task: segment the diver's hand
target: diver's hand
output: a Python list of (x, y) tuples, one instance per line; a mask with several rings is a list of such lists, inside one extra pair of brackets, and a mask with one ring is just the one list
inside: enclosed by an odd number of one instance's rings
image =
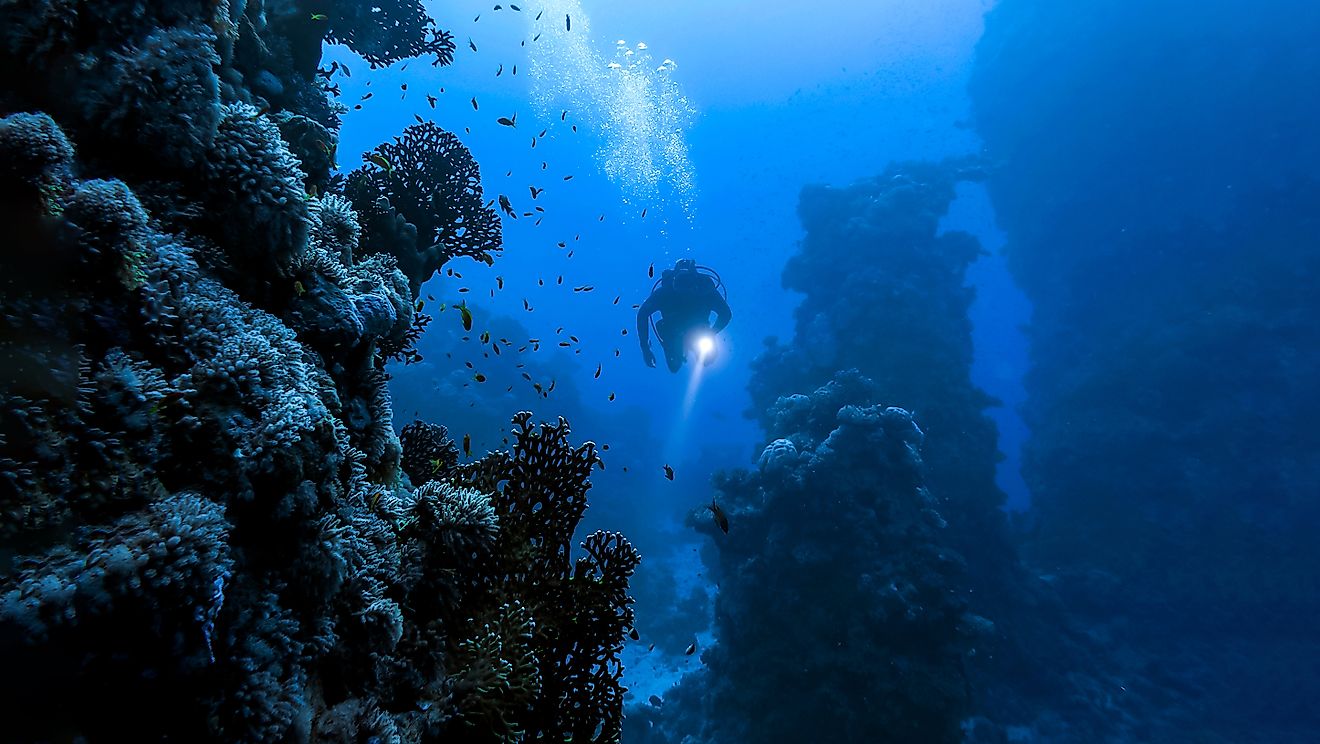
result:
[(652, 350), (648, 347), (642, 350), (644, 362), (650, 368), (656, 368), (656, 358)]

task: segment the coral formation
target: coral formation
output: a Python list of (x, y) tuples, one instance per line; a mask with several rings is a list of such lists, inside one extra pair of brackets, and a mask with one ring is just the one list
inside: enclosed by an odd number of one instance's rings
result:
[(716, 539), (719, 551), (709, 568), (720, 587), (715, 606), (717, 644), (701, 652), (705, 670), (687, 677), (668, 697), (662, 717), (654, 708), (642, 707), (634, 713), (638, 741), (682, 741), (682, 734), (703, 742), (782, 742), (819, 741), (960, 742), (960, 725), (971, 704), (962, 658), (975, 639), (965, 629), (980, 622), (967, 610), (964, 560), (950, 545), (937, 502), (923, 484), (920, 448), (925, 437), (907, 411), (878, 404), (878, 387), (851, 370), (808, 395), (781, 398), (770, 412), (773, 443), (765, 449), (767, 466), (717, 477), (718, 499), (732, 526), (725, 536), (704, 510), (691, 519), (698, 529)]
[(12, 237), (0, 251), (0, 613), (0, 652), (7, 662), (0, 697), (7, 738), (18, 741), (148, 739), (203, 741), (507, 741), (524, 734), (617, 742), (622, 709), (618, 652), (632, 619), (627, 584), (638, 555), (618, 534), (594, 533), (569, 555), (597, 459), (593, 445), (571, 446), (567, 424), (537, 427), (522, 413), (513, 448), (461, 465), (443, 429), (405, 427), (403, 444), (395, 433), (385, 364), (392, 358), (412, 359), (424, 321), (411, 283), (457, 253), (491, 260), (499, 242), (498, 220), (481, 206), (478, 168), (458, 139), (433, 127), (405, 135), (415, 160), (399, 152), (400, 179), (356, 179), (396, 203), (442, 247), (435, 255), (391, 250), (367, 211), (332, 189), (340, 107), (317, 68), (323, 36), (344, 41), (378, 65), (421, 53), (447, 63), (453, 44), (413, 2), (368, 6), (344, 2), (322, 15), (281, 0), (100, 3), (23, 0), (0, 5), (0, 212)]
[(349, 174), (345, 191), (363, 218), (362, 251), (369, 253), (382, 252), (394, 256), (413, 287), (414, 296), (429, 277), (452, 257), (464, 256), (490, 265), (501, 243), (501, 228), (497, 213), (484, 203), (477, 163), (454, 135), (429, 122), (409, 126), (400, 137), (363, 155), (365, 165)]

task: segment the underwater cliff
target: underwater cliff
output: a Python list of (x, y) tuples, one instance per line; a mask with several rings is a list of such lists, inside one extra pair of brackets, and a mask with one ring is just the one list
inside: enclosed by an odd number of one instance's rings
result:
[(621, 534), (597, 531), (572, 548), (599, 456), (592, 442), (575, 443), (566, 422), (538, 424), (529, 412), (513, 418), (509, 449), (470, 457), (441, 425), (414, 421), (396, 435), (387, 369), (412, 360), (427, 321), (419, 285), (452, 259), (492, 263), (502, 247), (500, 219), (484, 201), (478, 165), (456, 136), (429, 122), (417, 123), (370, 152), (348, 176), (335, 174), (343, 103), (320, 62), (323, 42), (343, 43), (374, 68), (409, 59), (445, 66), (455, 45), (416, 1), (303, 3), (284, 1), (23, 2), (0, 6), (0, 207), (9, 237), (0, 253), (0, 640), (6, 671), (0, 686), (6, 740), (373, 741), (618, 741), (622, 710), (619, 652), (633, 621), (627, 582), (640, 557)]
[(1114, 697), (1115, 716), (1134, 741), (1312, 742), (1319, 724), (1316, 677), (1306, 664), (1320, 652), (1314, 626), (1320, 598), (1315, 580), (1320, 438), (1314, 423), (1320, 411), (1313, 373), (1320, 361), (1320, 293), (1316, 293), (1320, 148), (1315, 137), (1320, 114), (1306, 95), (1320, 75), (1320, 14), (1312, 3), (1050, 3), (1004, 0), (988, 15), (971, 88), (977, 129), (987, 146), (989, 192), (1006, 235), (1009, 266), (1035, 307), (1029, 330), (1032, 352), (1024, 415), (1031, 429), (1023, 470), (1032, 492), (1033, 524), (1023, 543), (1025, 553), (1102, 645), (1124, 685)]

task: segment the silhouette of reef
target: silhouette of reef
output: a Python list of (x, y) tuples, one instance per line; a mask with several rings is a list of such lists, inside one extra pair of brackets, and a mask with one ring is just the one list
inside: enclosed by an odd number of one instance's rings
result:
[(690, 674), (667, 695), (663, 708), (644, 705), (629, 716), (629, 741), (778, 742), (827, 741), (957, 742), (970, 699), (962, 658), (973, 639), (993, 628), (991, 623), (966, 611), (965, 561), (949, 544), (937, 503), (922, 483), (920, 450), (924, 436), (908, 411), (878, 404), (879, 388), (855, 371), (847, 371), (809, 395), (783, 396), (769, 412), (769, 442), (753, 471), (734, 471), (717, 478), (718, 503), (730, 522), (725, 535), (707, 511), (693, 516), (692, 523), (719, 546), (710, 572), (720, 589), (715, 602), (716, 644), (702, 651), (703, 671)]
[[(658, 706), (637, 705), (628, 730), (645, 740), (680, 742), (685, 735), (704, 741), (1003, 741), (1011, 726), (1057, 740), (1100, 740), (1117, 730), (1104, 689), (1118, 686), (1095, 648), (1069, 620), (1051, 586), (1022, 569), (995, 482), (996, 432), (984, 409), (995, 402), (971, 382), (972, 342), (968, 310), (975, 292), (965, 284), (965, 269), (983, 252), (973, 235), (939, 230), (960, 182), (979, 182), (985, 175), (975, 162), (895, 163), (881, 175), (844, 188), (806, 187), (798, 207), (807, 236), (784, 269), (784, 286), (804, 294), (791, 344), (769, 339), (750, 382), (754, 410), (769, 441), (754, 473), (728, 475), (716, 486), (731, 523), (729, 535), (716, 534), (708, 513), (696, 516), (696, 525), (714, 539), (703, 557), (720, 587), (714, 610), (717, 644), (702, 657), (707, 669), (687, 677)], [(904, 409), (916, 435), (863, 436), (851, 444), (862, 410), (892, 424)], [(811, 679), (809, 694), (798, 691), (790, 675)], [(898, 436), (911, 453), (896, 460), (893, 438)], [(755, 659), (755, 648), (770, 649), (771, 662)]]
[[(459, 141), (433, 126), (378, 149), (397, 159), (399, 179), (356, 178), (348, 195), (333, 176), (342, 107), (319, 60), (323, 39), (341, 40), (377, 65), (420, 54), (447, 64), (453, 43), (414, 2), (330, 3), (318, 14), (295, 2), (78, 2), (23, 0), (0, 5), (0, 215), (8, 234), (0, 256), (0, 646), (7, 672), (0, 686), (6, 740), (369, 741), (618, 741), (621, 711), (618, 652), (633, 620), (626, 585), (639, 557), (617, 533), (595, 533), (570, 554), (597, 458), (593, 444), (571, 445), (567, 423), (537, 426), (528, 412), (515, 417), (512, 448), (463, 463), (443, 428), (421, 438), (395, 435), (385, 364), (409, 353), (425, 323), (415, 304), (419, 283), (458, 254), (489, 261), (499, 247), (498, 217), (480, 205), (478, 168)], [(353, 199), (400, 204), (394, 224), (416, 235), (409, 218), (442, 232), (454, 213), (486, 228), (468, 233), (460, 251), (395, 251)], [(439, 163), (464, 167), (457, 179)]]
[(1312, 530), (1320, 517), (1320, 395), (1314, 381), (1320, 365), (1320, 293), (1316, 292), (1320, 153), (1320, 113), (1305, 95), (1320, 72), (1320, 13), (1296, 3), (1188, 6), (1169, 0), (1133, 5), (1090, 0), (1067, 5), (1006, 0), (989, 13), (971, 87), (977, 128), (996, 167), (986, 182), (1007, 239), (1009, 267), (1035, 307), (1028, 331), (1033, 351), (1023, 415), (1032, 432), (1023, 456), (1036, 518), (1024, 554), (1054, 584), (1117, 668), (1125, 692), (1113, 696), (1115, 720), (1126, 720), (1126, 740), (1148, 742), (1306, 742), (1320, 729), (1320, 683), (1307, 661), (1320, 657), (1315, 619), (1320, 610), (1320, 552)]

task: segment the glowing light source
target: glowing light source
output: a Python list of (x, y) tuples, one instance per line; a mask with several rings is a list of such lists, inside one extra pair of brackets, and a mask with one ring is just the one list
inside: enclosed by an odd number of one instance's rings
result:
[(702, 336), (697, 342), (697, 348), (699, 355), (703, 358), (709, 355), (714, 349), (714, 340), (709, 336)]

